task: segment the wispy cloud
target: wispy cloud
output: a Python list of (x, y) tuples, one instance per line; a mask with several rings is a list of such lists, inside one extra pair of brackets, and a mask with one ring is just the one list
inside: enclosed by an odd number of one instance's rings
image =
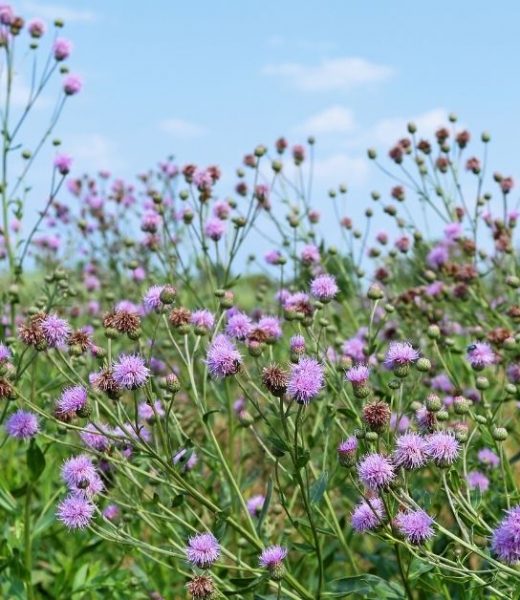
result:
[(307, 65), (299, 63), (286, 63), (267, 65), (263, 70), (264, 75), (276, 76), (286, 80), (293, 86), (303, 91), (315, 92), (348, 91), (359, 86), (386, 81), (393, 75), (394, 71), (391, 67), (374, 63), (363, 58), (355, 57), (344, 57), (333, 59), (323, 60), (319, 65)]
[(438, 107), (411, 117), (393, 117), (381, 119), (377, 122), (368, 130), (366, 135), (367, 139), (371, 139), (370, 145), (384, 145), (388, 146), (394, 143), (400, 138), (406, 135), (407, 125), (411, 120), (417, 125), (418, 136), (423, 137), (430, 137), (440, 125), (445, 125), (448, 121), (448, 110)]
[(66, 22), (92, 22), (97, 19), (97, 15), (93, 11), (86, 9), (74, 8), (70, 6), (66, 6), (57, 4), (51, 4), (27, 1), (22, 3), (22, 6), (24, 10), (44, 19), (51, 21), (59, 18)]
[(75, 172), (80, 171), (95, 171), (105, 169), (111, 171), (116, 171), (124, 169), (125, 164), (121, 157), (121, 154), (116, 143), (103, 134), (94, 132), (77, 135), (69, 141), (64, 140), (63, 149), (72, 156), (74, 160), (73, 167)]
[(349, 184), (356, 184), (360, 185), (366, 182), (368, 175), (368, 161), (363, 157), (358, 157), (343, 153), (336, 153), (322, 159), (315, 160), (314, 169), (314, 176), (326, 183), (336, 184), (341, 181), (347, 182)]
[(206, 128), (196, 123), (179, 118), (169, 118), (160, 122), (159, 127), (162, 131), (176, 137), (183, 138), (193, 138), (200, 137), (206, 134), (207, 132)]
[(322, 135), (334, 133), (340, 134), (349, 133), (355, 130), (356, 124), (353, 112), (348, 108), (338, 105), (334, 105), (316, 114), (312, 115), (302, 123), (296, 127), (296, 131), (307, 134), (318, 135)]

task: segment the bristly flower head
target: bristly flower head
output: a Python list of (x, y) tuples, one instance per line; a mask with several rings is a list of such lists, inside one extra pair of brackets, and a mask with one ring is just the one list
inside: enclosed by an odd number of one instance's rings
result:
[(380, 454), (375, 453), (367, 455), (358, 466), (358, 475), (363, 485), (370, 490), (375, 491), (388, 487), (395, 477), (394, 467), (387, 457)]
[(67, 322), (59, 317), (55, 314), (48, 314), (41, 322), (41, 329), (44, 337), (49, 347), (54, 348), (60, 347), (65, 345), (71, 332), (71, 328)]
[(306, 357), (302, 357), (297, 364), (292, 365), (287, 388), (289, 396), (295, 400), (298, 404), (308, 405), (313, 398), (318, 394), (323, 386), (324, 381), (323, 368), (319, 362), (312, 358)]
[(389, 405), (383, 400), (378, 400), (369, 403), (364, 406), (362, 416), (363, 420), (367, 425), (370, 430), (377, 432), (381, 432), (386, 429), (390, 421), (391, 415), (391, 410)]
[(252, 323), (249, 316), (241, 312), (237, 312), (228, 318), (225, 332), (230, 337), (239, 340), (245, 340), (252, 330)]
[(76, 416), (88, 416), (83, 414), (83, 412), (87, 406), (87, 390), (81, 386), (73, 386), (65, 389), (56, 403), (55, 412), (57, 418), (67, 422)]
[(240, 369), (242, 361), (241, 355), (229, 338), (223, 334), (218, 334), (211, 343), (208, 349), (206, 363), (211, 376), (215, 378), (223, 378), (238, 373)]
[(212, 329), (215, 321), (214, 315), (208, 310), (204, 309), (200, 309), (195, 311), (191, 313), (191, 317), (190, 321), (193, 326), (202, 330), (208, 331)]
[(5, 430), (9, 436), (18, 439), (28, 439), (34, 437), (39, 431), (39, 424), (37, 416), (33, 413), (28, 411), (18, 410), (8, 418), (5, 424)]
[(359, 364), (347, 370), (345, 377), (354, 387), (359, 386), (365, 386), (367, 383), (369, 378), (370, 372), (369, 368), (365, 365)]
[(358, 441), (355, 436), (351, 436), (344, 440), (338, 445), (337, 450), (338, 459), (341, 465), (348, 467), (350, 467), (354, 465), (356, 461), (356, 457), (358, 446)]
[(90, 457), (84, 454), (82, 454), (66, 460), (63, 465), (61, 471), (62, 478), (70, 489), (75, 490), (79, 488), (83, 488), (96, 478), (98, 475), (95, 467)]
[(193, 600), (210, 600), (215, 597), (215, 586), (212, 578), (207, 575), (196, 575), (186, 584), (186, 588)]
[(496, 361), (496, 356), (490, 345), (485, 342), (476, 342), (470, 345), (467, 350), (467, 357), (473, 369), (477, 370), (481, 370), (488, 366), (493, 365)]
[(407, 376), (411, 364), (418, 360), (419, 356), (418, 351), (414, 349), (410, 343), (406, 342), (391, 342), (385, 358), (384, 365), (389, 369), (394, 371), (395, 375), (400, 376)]
[(409, 543), (416, 545), (424, 543), (433, 537), (434, 531), (432, 526), (434, 521), (424, 510), (418, 509), (400, 513), (395, 517), (395, 522), (399, 530)]
[(81, 439), (87, 447), (100, 452), (105, 452), (111, 447), (111, 439), (106, 435), (103, 432), (109, 433), (108, 425), (89, 423), (80, 434)]
[(250, 498), (247, 502), (247, 508), (251, 516), (257, 517), (261, 514), (265, 501), (265, 497), (260, 494), (259, 495), (255, 495)]
[(431, 458), (436, 465), (442, 467), (446, 467), (452, 464), (457, 458), (459, 454), (459, 443), (453, 434), (441, 431), (429, 435), (426, 440), (425, 450), (427, 455)]
[(7, 346), (2, 343), (0, 343), (0, 363), (4, 363), (6, 362), (11, 358), (12, 354), (10, 350)]
[(187, 560), (193, 565), (203, 569), (206, 569), (212, 566), (218, 559), (220, 555), (220, 547), (219, 543), (213, 534), (209, 532), (199, 533), (189, 538), (187, 546), (185, 550)]
[(492, 468), (496, 468), (500, 463), (500, 459), (497, 454), (488, 448), (484, 448), (478, 451), (477, 457), (479, 461), (483, 464)]
[(323, 274), (316, 277), (311, 283), (310, 289), (313, 297), (322, 302), (329, 302), (335, 297), (338, 292), (338, 287), (336, 283), (336, 279), (331, 275), (327, 274)]
[(268, 570), (272, 579), (278, 581), (283, 578), (285, 571), (283, 562), (287, 556), (287, 549), (279, 545), (273, 545), (265, 548), (259, 556), (259, 562), (260, 566)]
[(61, 502), (58, 506), (57, 512), (56, 514), (58, 519), (70, 529), (83, 529), (87, 527), (92, 519), (95, 509), (94, 504), (85, 497), (77, 495), (71, 495)]
[(481, 492), (485, 492), (488, 488), (490, 483), (488, 477), (479, 471), (470, 471), (466, 477), (467, 484), (469, 489), (477, 489)]
[(143, 305), (145, 313), (148, 314), (152, 312), (157, 312), (161, 311), (164, 307), (164, 305), (160, 298), (162, 292), (165, 286), (159, 285), (153, 285), (147, 291), (143, 298)]
[(375, 497), (370, 499), (367, 501), (363, 501), (356, 506), (351, 517), (351, 524), (354, 530), (358, 532), (363, 532), (375, 529), (380, 525), (383, 520), (384, 514), (384, 509), (382, 501), (379, 498)]
[(507, 511), (505, 517), (494, 531), (492, 537), (491, 547), (496, 556), (501, 560), (509, 564), (517, 564), (520, 560), (520, 504)]
[(304, 353), (306, 348), (306, 344), (305, 339), (302, 335), (296, 335), (291, 337), (290, 342), (290, 348), (291, 352), (299, 355)]
[(288, 372), (278, 364), (274, 363), (262, 369), (262, 383), (274, 397), (282, 397), (287, 392), (288, 380)]
[(117, 385), (122, 388), (131, 389), (135, 389), (144, 385), (148, 380), (150, 373), (149, 369), (145, 365), (144, 359), (137, 355), (129, 355), (121, 354), (117, 362), (113, 364), (112, 376)]
[(426, 452), (426, 441), (422, 436), (416, 433), (410, 432), (399, 436), (396, 440), (396, 446), (393, 455), (393, 460), (396, 466), (401, 466), (407, 469), (416, 469), (425, 465), (428, 459)]

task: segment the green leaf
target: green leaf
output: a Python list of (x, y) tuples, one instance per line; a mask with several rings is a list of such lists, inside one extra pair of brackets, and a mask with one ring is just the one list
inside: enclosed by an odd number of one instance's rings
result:
[(328, 471), (323, 471), (320, 475), (318, 479), (311, 485), (310, 490), (310, 500), (311, 504), (319, 503), (323, 497), (327, 487), (328, 481)]
[(273, 486), (273, 482), (272, 478), (268, 478), (268, 483), (267, 492), (265, 498), (260, 515), (258, 521), (256, 529), (258, 533), (261, 531), (262, 525), (264, 521), (267, 514), (271, 499)]
[(208, 411), (203, 415), (203, 419), (204, 423), (207, 423), (209, 418), (212, 414), (222, 412), (218, 409), (213, 409)]
[(27, 463), (29, 468), (31, 480), (34, 482), (39, 478), (45, 468), (46, 464), (44, 454), (34, 440), (33, 438), (27, 451)]

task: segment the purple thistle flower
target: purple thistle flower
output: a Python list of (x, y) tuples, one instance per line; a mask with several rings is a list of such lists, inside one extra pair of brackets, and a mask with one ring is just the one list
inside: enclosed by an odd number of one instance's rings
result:
[(100, 424), (96, 426), (90, 422), (81, 433), (80, 436), (82, 441), (87, 447), (100, 452), (105, 452), (111, 447), (111, 439), (101, 432), (109, 433), (108, 425)]
[(439, 244), (431, 249), (426, 258), (426, 261), (429, 267), (433, 269), (439, 269), (448, 261), (449, 257), (449, 253), (447, 248), (445, 245)]
[(315, 278), (311, 283), (310, 288), (312, 296), (321, 301), (322, 302), (328, 302), (333, 299), (338, 292), (338, 287), (334, 276), (327, 274), (323, 274)]
[(11, 350), (5, 345), (2, 343), (0, 343), (0, 363), (4, 363), (8, 361), (12, 356)]
[(407, 469), (416, 469), (425, 465), (428, 459), (426, 452), (426, 442), (423, 437), (416, 433), (410, 432), (397, 437), (396, 442), (396, 447), (393, 454), (393, 460), (396, 466), (401, 466)]
[(66, 320), (62, 319), (55, 314), (49, 314), (41, 321), (41, 327), (45, 340), (50, 348), (55, 348), (60, 347), (65, 345), (72, 330)]
[(520, 560), (520, 504), (506, 512), (506, 517), (502, 520), (497, 528), (493, 531), (491, 546), (493, 551), (498, 558), (504, 562), (511, 564), (517, 564)]
[(500, 459), (497, 454), (488, 448), (484, 448), (478, 451), (477, 457), (479, 461), (487, 466), (494, 468), (498, 467), (500, 463)]
[(392, 481), (395, 477), (394, 467), (387, 457), (380, 454), (375, 453), (367, 455), (358, 466), (358, 476), (365, 487), (373, 491), (376, 491), (382, 488), (386, 488)]
[(204, 228), (204, 234), (212, 240), (217, 242), (221, 239), (224, 234), (226, 230), (225, 222), (217, 218), (211, 218), (206, 221)]
[(211, 330), (213, 328), (215, 320), (214, 315), (210, 311), (205, 309), (201, 309), (193, 312), (190, 319), (192, 325), (199, 328), (207, 330)]
[(211, 567), (213, 563), (217, 561), (220, 555), (220, 546), (217, 540), (213, 534), (209, 532), (199, 533), (189, 538), (185, 551), (187, 559), (192, 565), (204, 569)]
[(37, 416), (33, 413), (28, 411), (18, 410), (8, 418), (5, 424), (5, 430), (9, 436), (18, 439), (28, 439), (34, 437), (39, 431), (39, 424)]
[(417, 360), (419, 357), (418, 351), (414, 349), (410, 343), (406, 342), (391, 342), (385, 358), (384, 365), (389, 369), (393, 369), (397, 367), (408, 366)]
[(52, 49), (54, 57), (56, 61), (62, 61), (69, 57), (72, 49), (72, 44), (69, 40), (62, 38), (57, 38), (54, 43)]
[(355, 436), (351, 436), (344, 440), (340, 443), (337, 448), (337, 453), (340, 464), (347, 466), (353, 466), (355, 463), (356, 455), (358, 447), (358, 441)]
[(409, 427), (410, 423), (410, 419), (405, 415), (399, 415), (395, 412), (391, 414), (390, 423), (390, 427), (391, 429), (400, 433), (404, 433)]
[(76, 495), (71, 495), (61, 502), (58, 506), (56, 514), (58, 519), (70, 529), (83, 529), (87, 527), (92, 519), (95, 509), (94, 505), (91, 501), (84, 497)]
[(490, 345), (485, 342), (476, 342), (467, 347), (467, 357), (472, 367), (476, 370), (481, 370), (488, 366), (493, 365), (496, 361), (496, 356)]
[(418, 509), (400, 513), (395, 517), (395, 523), (408, 542), (417, 545), (425, 542), (433, 537), (434, 531), (432, 526), (434, 522), (432, 518), (422, 509)]
[(225, 331), (229, 337), (239, 340), (244, 340), (252, 330), (251, 318), (242, 312), (237, 312), (228, 318)]
[(309, 265), (314, 263), (318, 263), (320, 260), (320, 254), (319, 250), (316, 246), (312, 244), (308, 244), (301, 249), (300, 255), (301, 261), (305, 264)]
[(282, 331), (279, 319), (273, 316), (264, 316), (259, 320), (258, 324), (258, 328), (272, 341), (279, 339), (282, 335)]
[(308, 405), (312, 399), (317, 395), (323, 386), (324, 381), (323, 368), (321, 364), (314, 359), (307, 357), (302, 357), (297, 364), (292, 365), (289, 379), (287, 387), (287, 391), (290, 397), (296, 400), (298, 404)]
[(71, 96), (76, 94), (80, 92), (82, 88), (83, 84), (82, 79), (78, 76), (74, 74), (70, 74), (64, 78), (63, 84), (63, 88), (64, 92), (67, 96)]
[(280, 566), (281, 564), (287, 556), (287, 549), (279, 545), (273, 545), (265, 548), (261, 553), (259, 557), (259, 562), (260, 566), (267, 569), (272, 570)]
[(54, 160), (54, 166), (58, 171), (63, 176), (67, 175), (70, 171), (72, 164), (72, 158), (68, 155), (62, 154), (58, 154)]
[(147, 291), (143, 298), (143, 306), (146, 315), (152, 312), (157, 312), (163, 309), (164, 305), (160, 298), (162, 292), (165, 286), (159, 285), (153, 285)]
[(265, 502), (265, 498), (262, 494), (252, 496), (246, 503), (249, 513), (254, 517), (259, 517), (262, 511)]
[(87, 403), (87, 390), (81, 386), (73, 386), (65, 389), (56, 403), (56, 416), (59, 418), (69, 418), (76, 415), (86, 407)]
[(469, 489), (477, 489), (481, 492), (485, 492), (488, 488), (490, 483), (488, 478), (482, 473), (478, 471), (472, 471), (467, 474), (466, 479)]
[(360, 364), (360, 365), (355, 366), (348, 370), (345, 375), (346, 379), (351, 382), (353, 386), (363, 386), (367, 383), (369, 376), (370, 372), (369, 368), (365, 365)]
[(280, 261), (284, 260), (282, 253), (277, 250), (269, 250), (264, 256), (264, 260), (265, 260), (267, 264), (273, 265), (277, 265), (281, 264)]
[(221, 378), (238, 373), (242, 362), (242, 358), (239, 352), (229, 338), (222, 334), (218, 334), (211, 343), (208, 349), (206, 361), (210, 374), (215, 378)]
[(508, 366), (506, 370), (506, 374), (508, 379), (511, 383), (516, 384), (520, 383), (520, 364), (518, 363), (513, 363)]
[(426, 454), (430, 457), (437, 466), (445, 467), (451, 465), (457, 458), (459, 454), (459, 443), (453, 434), (441, 431), (429, 435), (426, 440), (425, 450)]
[(302, 354), (305, 352), (306, 346), (305, 338), (301, 335), (296, 335), (291, 337), (290, 342), (290, 348), (291, 352), (298, 354)]
[(381, 499), (375, 497), (365, 501), (363, 501), (356, 506), (351, 516), (351, 524), (354, 530), (361, 533), (370, 530), (376, 529), (382, 522), (384, 515), (384, 508)]
[(83, 454), (71, 458), (65, 461), (61, 469), (61, 475), (68, 487), (75, 490), (79, 488), (83, 488), (87, 484), (94, 480), (98, 475), (95, 467), (90, 458), (87, 455)]
[(193, 450), (188, 454), (188, 450), (184, 448), (177, 452), (173, 457), (173, 463), (181, 468), (182, 472), (187, 472), (191, 470), (195, 467), (198, 462), (198, 458), (197, 454)]
[(128, 389), (135, 389), (144, 385), (149, 377), (150, 371), (145, 365), (144, 359), (137, 355), (128, 355), (122, 354), (113, 366), (112, 376), (115, 381), (120, 387)]
[(163, 417), (165, 414), (162, 404), (159, 399), (153, 403), (153, 406), (146, 402), (140, 403), (138, 407), (138, 415), (141, 420), (146, 421), (153, 421), (156, 417)]
[(113, 521), (118, 519), (120, 515), (120, 511), (119, 507), (115, 504), (108, 504), (102, 512), (103, 517), (109, 521)]
[(352, 338), (347, 340), (343, 343), (342, 350), (343, 354), (348, 357), (352, 359), (353, 361), (361, 363), (367, 359), (364, 352), (365, 348), (365, 343), (361, 338), (357, 337)]

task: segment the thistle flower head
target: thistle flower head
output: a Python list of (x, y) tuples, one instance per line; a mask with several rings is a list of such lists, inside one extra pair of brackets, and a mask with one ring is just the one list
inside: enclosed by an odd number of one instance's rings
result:
[(67, 421), (76, 416), (87, 407), (87, 390), (81, 386), (73, 386), (65, 389), (56, 403), (55, 412), (57, 418), (64, 421)]
[(279, 545), (273, 545), (265, 548), (261, 553), (259, 557), (259, 563), (261, 567), (267, 569), (274, 580), (278, 580), (282, 579), (285, 571), (283, 562), (287, 556), (287, 549)]
[(40, 430), (38, 418), (34, 413), (22, 410), (18, 410), (7, 419), (5, 426), (6, 433), (11, 437), (18, 439), (28, 439), (34, 437)]
[(189, 539), (185, 551), (187, 559), (192, 565), (202, 569), (206, 569), (212, 566), (218, 559), (220, 555), (220, 547), (219, 543), (213, 534), (209, 532), (202, 533), (198, 533), (190, 538)]
[(416, 433), (410, 432), (399, 436), (395, 441), (396, 446), (393, 455), (393, 460), (396, 466), (401, 466), (407, 469), (416, 469), (425, 465), (428, 459), (426, 452), (426, 441), (422, 436)]
[(358, 466), (358, 475), (360, 480), (365, 487), (370, 490), (375, 491), (388, 487), (395, 477), (394, 466), (387, 457), (377, 453), (373, 453), (364, 457)]
[(260, 494), (253, 496), (249, 498), (246, 504), (249, 512), (252, 516), (257, 517), (261, 514), (265, 501), (265, 497)]
[(472, 367), (476, 370), (481, 370), (488, 366), (493, 365), (496, 361), (496, 356), (490, 345), (485, 342), (475, 342), (468, 347), (467, 352), (467, 357)]
[(228, 318), (225, 331), (228, 336), (235, 339), (240, 340), (246, 339), (252, 330), (252, 323), (249, 316), (241, 312), (237, 312)]
[(395, 519), (396, 526), (407, 541), (415, 545), (421, 544), (427, 541), (433, 537), (434, 531), (432, 526), (434, 522), (432, 518), (422, 509), (417, 509), (404, 512), (398, 514)]
[(365, 386), (368, 380), (370, 373), (369, 369), (366, 365), (360, 364), (351, 368), (346, 372), (345, 376), (348, 381), (354, 386)]
[(57, 348), (65, 345), (71, 332), (70, 326), (67, 321), (59, 317), (54, 313), (45, 316), (41, 322), (40, 326), (45, 340), (50, 348)]
[(354, 530), (361, 533), (370, 530), (376, 529), (381, 523), (384, 517), (384, 509), (382, 501), (379, 498), (375, 497), (360, 503), (356, 506), (351, 516), (351, 524)]
[(485, 492), (488, 488), (490, 483), (488, 477), (479, 471), (470, 471), (467, 475), (466, 479), (469, 489), (477, 489), (481, 492)]
[(67, 527), (70, 529), (83, 529), (87, 527), (92, 519), (95, 511), (94, 504), (88, 499), (82, 496), (76, 495), (70, 495), (58, 505), (56, 514), (58, 519)]
[(148, 380), (150, 373), (149, 369), (145, 365), (144, 359), (137, 355), (129, 355), (121, 354), (118, 359), (113, 365), (112, 374), (114, 380), (119, 387), (129, 389), (135, 389), (143, 386)]
[(262, 383), (274, 397), (281, 397), (286, 393), (288, 384), (288, 373), (280, 365), (273, 363), (262, 370)]
[(492, 534), (491, 546), (494, 553), (500, 560), (509, 564), (517, 564), (520, 560), (520, 504), (507, 511), (506, 515)]
[(498, 455), (489, 448), (482, 448), (477, 455), (479, 462), (489, 467), (494, 468), (498, 467), (500, 463), (500, 459)]
[(297, 364), (292, 365), (291, 371), (287, 387), (287, 391), (290, 397), (300, 404), (307, 405), (320, 391), (323, 386), (324, 381), (323, 368), (319, 362), (312, 358), (306, 357), (302, 357)]
[(411, 344), (407, 342), (391, 342), (386, 355), (384, 363), (387, 368), (392, 370), (398, 367), (409, 366), (419, 358), (419, 354), (417, 350), (415, 350)]
[(218, 334), (210, 344), (207, 352), (206, 363), (211, 376), (218, 379), (233, 375), (239, 372), (242, 361), (241, 355), (229, 338), (223, 334)]
[(316, 277), (311, 283), (310, 288), (312, 296), (322, 302), (328, 302), (334, 298), (338, 292), (338, 288), (335, 277), (328, 274), (324, 274)]
[(451, 465), (458, 457), (460, 448), (459, 443), (452, 433), (440, 431), (442, 432), (431, 433), (426, 439), (425, 452), (433, 461), (438, 466), (445, 467)]
[(204, 309), (200, 309), (192, 312), (190, 322), (191, 320), (191, 324), (198, 328), (200, 328), (208, 331), (212, 329), (214, 325), (215, 319), (214, 315), (208, 310)]

